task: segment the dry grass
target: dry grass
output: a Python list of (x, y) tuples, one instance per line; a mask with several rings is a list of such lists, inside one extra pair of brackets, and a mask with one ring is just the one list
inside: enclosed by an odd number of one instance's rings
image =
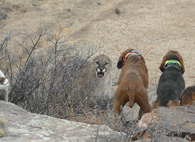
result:
[[(31, 112), (36, 113), (44, 114), (55, 117), (78, 121), (82, 120), (80, 116), (87, 118), (85, 122), (100, 124), (99, 120), (94, 120), (99, 117), (95, 117), (97, 113), (101, 113), (101, 111), (105, 110), (100, 101), (96, 100), (94, 105), (90, 107), (90, 87), (93, 87), (93, 80), (88, 80), (88, 75), (90, 64), (89, 59), (96, 52), (97, 48), (87, 44), (82, 47), (73, 46), (69, 47), (65, 47), (62, 34), (60, 36), (60, 31), (55, 33), (42, 30), (31, 35), (23, 36), (23, 41), (17, 44), (16, 45), (16, 49), (10, 50), (10, 42), (13, 42), (15, 36), (7, 35), (3, 40), (1, 46), (1, 57), (0, 61), (2, 65), (2, 69), (10, 81), (10, 86), (9, 101)], [(51, 45), (43, 53), (36, 47), (46, 39), (48, 39), (47, 45)], [(89, 92), (85, 92), (86, 88), (88, 88)], [(59, 48), (63, 45), (63, 49)]]

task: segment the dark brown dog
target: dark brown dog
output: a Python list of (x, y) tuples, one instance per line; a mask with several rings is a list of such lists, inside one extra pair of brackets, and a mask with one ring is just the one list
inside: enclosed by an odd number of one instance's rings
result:
[(188, 87), (184, 90), (182, 94), (181, 105), (183, 106), (190, 105), (194, 105), (195, 107), (195, 86), (192, 86)]
[(144, 113), (150, 112), (151, 108), (148, 102), (148, 97), (146, 88), (148, 87), (148, 71), (143, 58), (141, 54), (139, 54), (136, 50), (130, 49), (128, 49), (122, 53), (122, 56), (120, 56), (118, 61), (117, 68), (119, 69), (123, 68), (122, 69), (118, 82), (118, 86), (115, 93), (115, 98), (114, 102), (113, 111), (118, 113), (119, 115), (121, 112), (120, 107), (122, 106), (123, 107), (129, 100), (129, 107), (133, 107), (136, 102), (140, 107), (140, 110)]
[(185, 82), (183, 78), (183, 74), (185, 71), (183, 60), (182, 56), (179, 53), (179, 52), (171, 50), (165, 55), (159, 68), (163, 72), (159, 80), (157, 92), (157, 100), (153, 102), (153, 108), (157, 108), (160, 106), (171, 107), (176, 106), (180, 106), (181, 94), (185, 87)]

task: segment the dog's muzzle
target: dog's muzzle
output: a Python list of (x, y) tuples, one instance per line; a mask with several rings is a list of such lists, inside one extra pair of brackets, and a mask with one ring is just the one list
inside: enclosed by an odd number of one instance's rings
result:
[(96, 75), (100, 78), (104, 77), (105, 72), (106, 74), (106, 69), (102, 69), (96, 68)]

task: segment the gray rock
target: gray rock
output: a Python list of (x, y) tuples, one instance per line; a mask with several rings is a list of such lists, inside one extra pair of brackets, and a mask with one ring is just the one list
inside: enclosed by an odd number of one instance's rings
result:
[(176, 141), (195, 140), (195, 106), (188, 106), (184, 107), (179, 107), (169, 108), (165, 107), (161, 107), (157, 110), (154, 110), (150, 113), (144, 114), (138, 124), (140, 128), (144, 129), (145, 133), (149, 133), (146, 135), (142, 135), (142, 138), (148, 138), (155, 139), (155, 137), (160, 141), (166, 141), (165, 136), (168, 141)]
[(78, 142), (76, 141), (83, 142), (91, 142), (96, 140), (99, 141), (110, 141), (114, 139), (116, 140), (121, 138), (120, 134), (116, 132), (114, 132), (109, 128), (107, 126), (101, 125), (91, 125), (83, 123), (74, 122), (66, 120), (59, 119), (43, 115), (35, 114), (29, 112), (13, 104), (6, 102), (0, 101), (0, 119), (1, 119), (5, 120), (6, 130), (6, 136), (0, 138), (0, 141), (7, 142), (43, 142)]
[(0, 11), (0, 20), (6, 20), (7, 18), (7, 14), (4, 13)]

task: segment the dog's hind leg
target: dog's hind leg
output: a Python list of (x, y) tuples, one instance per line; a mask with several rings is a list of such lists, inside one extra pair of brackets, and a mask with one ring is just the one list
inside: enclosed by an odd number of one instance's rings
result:
[(116, 113), (119, 114), (121, 113), (120, 107), (121, 109), (121, 105), (123, 107), (128, 101), (128, 96), (125, 91), (124, 93), (124, 89), (123, 91), (119, 86), (116, 91), (115, 96), (114, 102), (113, 109), (114, 112), (118, 112)]
[(118, 114), (118, 116), (121, 112), (120, 107), (121, 106), (119, 102), (118, 103), (116, 99), (114, 102), (113, 108), (113, 112)]
[[(146, 113), (151, 112), (151, 107), (148, 101), (148, 97), (146, 89), (143, 87), (139, 88), (137, 89), (139, 89), (136, 93), (135, 100), (138, 105), (139, 105), (141, 110), (139, 110), (144, 112), (142, 113)], [(141, 115), (141, 112), (140, 113)]]
[(160, 100), (155, 100), (152, 105), (153, 107), (153, 109), (158, 109), (160, 102)]

